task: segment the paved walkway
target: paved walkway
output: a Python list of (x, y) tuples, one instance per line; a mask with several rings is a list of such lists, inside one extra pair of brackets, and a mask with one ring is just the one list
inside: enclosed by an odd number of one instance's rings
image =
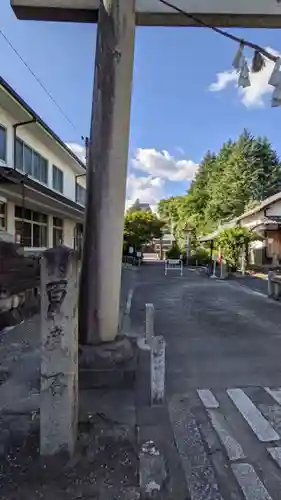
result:
[(234, 279), (238, 282), (243, 286), (245, 286), (253, 290), (263, 294), (266, 295), (268, 294), (268, 283), (267, 279), (256, 277), (257, 276), (245, 275), (244, 277), (237, 275)]
[(164, 335), (167, 343), (167, 405), (171, 424), (185, 477), (192, 500), (280, 500), (281, 479), (281, 305), (273, 302), (236, 282), (223, 282), (202, 277), (195, 271), (186, 271), (182, 278), (174, 271), (164, 277), (163, 263), (145, 264), (139, 276), (139, 282), (133, 298), (131, 314), (133, 330), (140, 333), (144, 330), (145, 303), (153, 301), (155, 308), (155, 333)]

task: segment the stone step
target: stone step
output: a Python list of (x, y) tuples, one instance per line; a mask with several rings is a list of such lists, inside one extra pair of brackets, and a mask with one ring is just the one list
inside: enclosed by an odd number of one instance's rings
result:
[(85, 390), (97, 388), (118, 388), (129, 389), (134, 388), (135, 380), (135, 367), (123, 369), (122, 368), (106, 369), (79, 369), (79, 386), (80, 390)]

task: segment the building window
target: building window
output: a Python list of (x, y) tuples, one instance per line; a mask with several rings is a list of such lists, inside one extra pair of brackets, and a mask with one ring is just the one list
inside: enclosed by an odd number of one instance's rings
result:
[(33, 211), (22, 207), (16, 206), (15, 209), (15, 226), (16, 234), (19, 234), (21, 237), (21, 245), (28, 247), (48, 247), (48, 239), (47, 235), (48, 231), (48, 216), (42, 213)]
[(21, 139), (17, 138), (16, 141), (16, 169), (35, 178), (37, 180), (45, 184), (48, 184), (48, 161), (38, 153), (22, 141)]
[(83, 234), (83, 224), (77, 223), (74, 229), (74, 249), (76, 250), (80, 253), (82, 252)]
[(6, 213), (7, 205), (4, 203), (0, 203), (0, 230), (6, 230)]
[(54, 247), (59, 246), (63, 244), (64, 237), (63, 230), (63, 220), (57, 217), (53, 217), (53, 245)]
[(53, 164), (52, 173), (52, 181), (53, 189), (61, 193), (63, 193), (63, 171), (54, 165)]
[(0, 126), (0, 160), (6, 162), (7, 158), (7, 133), (6, 129), (2, 126)]
[(86, 189), (82, 186), (80, 184), (76, 183), (76, 202), (84, 206), (85, 206), (86, 196)]

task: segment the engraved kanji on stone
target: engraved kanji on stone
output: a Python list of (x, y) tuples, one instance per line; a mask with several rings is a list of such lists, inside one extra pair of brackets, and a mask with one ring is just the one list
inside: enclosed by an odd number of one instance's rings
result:
[(67, 291), (67, 280), (61, 280), (57, 281), (51, 282), (46, 285), (46, 289), (48, 297), (49, 303), (48, 312), (47, 310), (48, 315), (52, 315), (56, 313), (59, 313), (60, 311), (61, 306), (65, 298)]

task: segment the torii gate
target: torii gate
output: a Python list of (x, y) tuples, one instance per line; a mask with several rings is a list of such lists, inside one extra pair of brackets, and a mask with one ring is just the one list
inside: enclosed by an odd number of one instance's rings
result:
[[(82, 342), (91, 344), (114, 340), (118, 328), (124, 210), (128, 153), (135, 28), (136, 25), (181, 26), (197, 25), (192, 21), (156, 0), (11, 0), (11, 4), (18, 18), (49, 21), (98, 22), (93, 102), (87, 180), (86, 218), (81, 287), (81, 300), (80, 316), (83, 335)], [(170, 3), (215, 26), (281, 28), (281, 0), (171, 0)]]

